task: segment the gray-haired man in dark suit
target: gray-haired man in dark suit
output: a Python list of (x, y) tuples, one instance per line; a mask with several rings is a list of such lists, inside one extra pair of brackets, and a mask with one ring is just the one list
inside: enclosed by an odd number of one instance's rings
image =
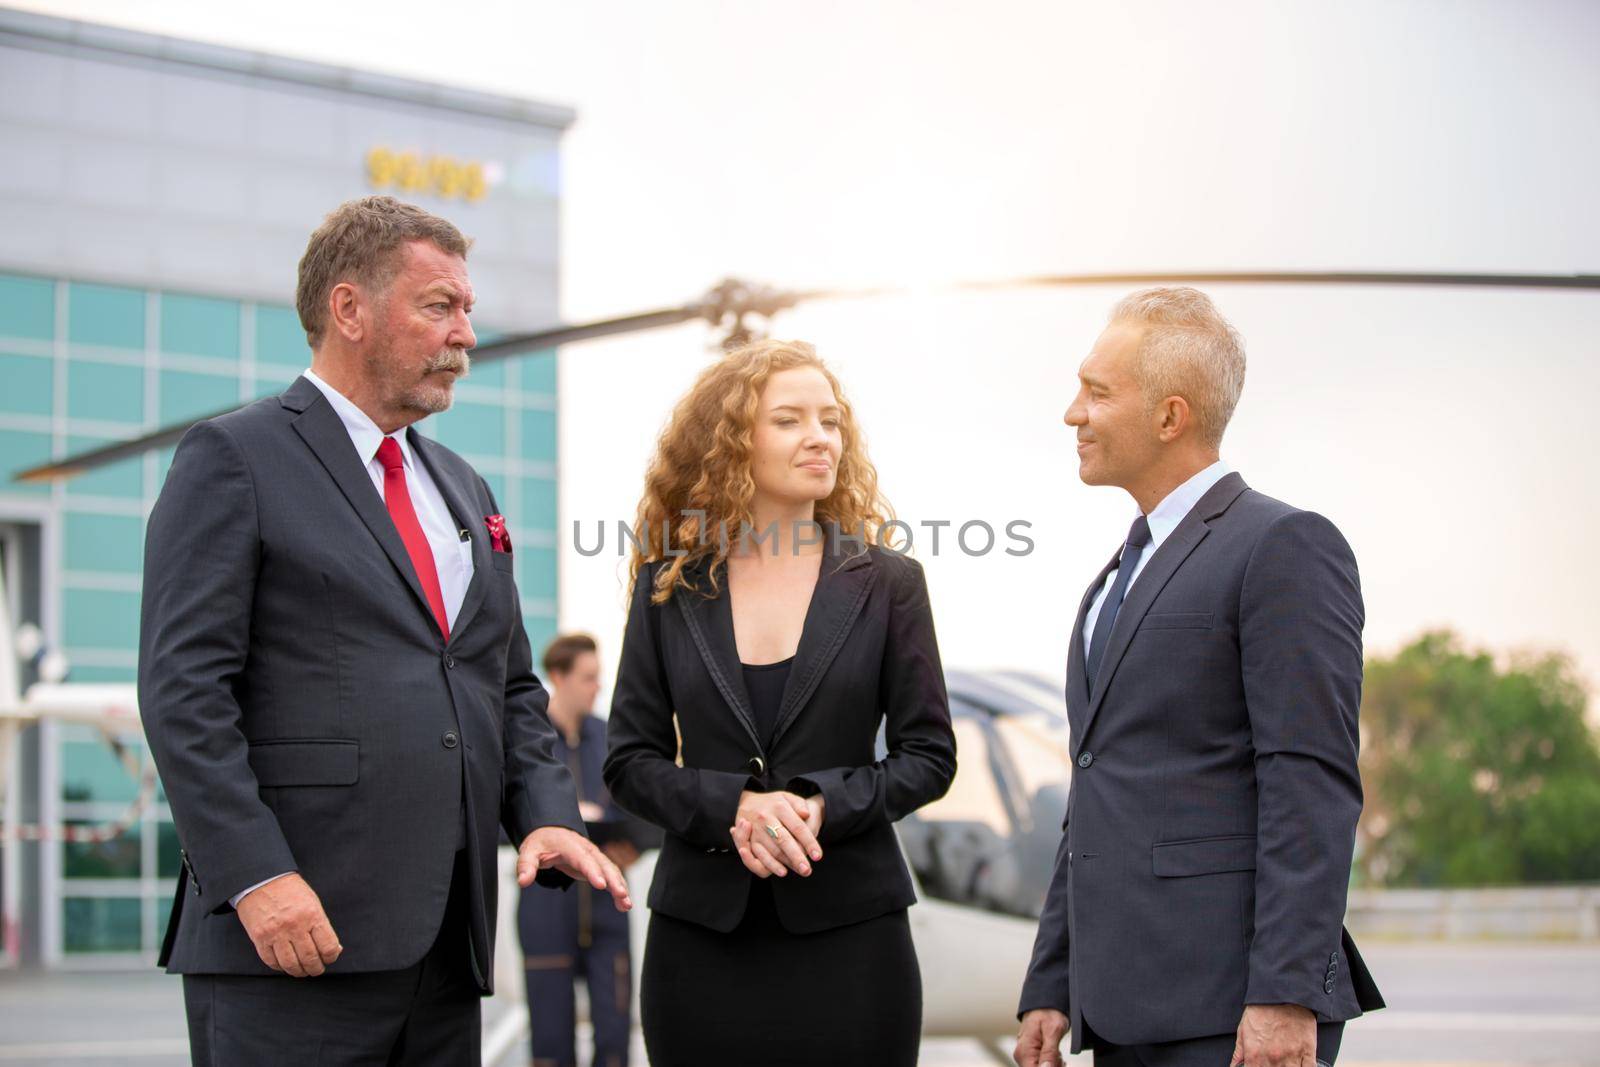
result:
[(473, 296), (465, 265), (468, 243), (451, 223), (384, 196), (345, 203), (312, 235), (300, 267), (296, 304), (312, 350), (312, 367), (285, 392), (195, 427), (181, 441), (147, 530), (139, 675), (140, 710), (182, 843), (183, 869), (159, 963), (182, 975), (195, 1064), (479, 1064), (480, 997), (492, 991), (497, 845), (502, 828), (519, 847), (518, 882), (562, 886), (579, 877), (630, 907), (623, 875), (585, 836), (570, 773), (557, 758), (513, 579), (511, 534), (485, 481), (460, 457), (406, 427), (450, 406), (454, 381), (468, 370)]
[(1332, 522), (1255, 492), (1219, 459), (1220, 442), (1244, 383), (1245, 358), (1239, 337), (1202, 293), (1186, 287), (1138, 291), (1121, 301), (1079, 372), (1080, 388), (1064, 419), (1076, 431), (1082, 481), (1124, 488), (1139, 507), (1124, 544), (1090, 585), (1080, 602), (1069, 648), (1067, 696), (1075, 768), (1062, 841), (1019, 1006), (1022, 1025), (1014, 1056), (1025, 1067), (1059, 1064), (1061, 1039), (1116, 1067), (1306, 1067), (1335, 1060), (1344, 1021), (1384, 1004), (1342, 922), (1362, 792), (1357, 767), (1364, 611), (1354, 555)]

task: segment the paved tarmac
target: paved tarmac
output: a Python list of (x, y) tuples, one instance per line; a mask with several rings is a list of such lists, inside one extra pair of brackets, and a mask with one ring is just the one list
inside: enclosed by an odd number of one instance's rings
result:
[[(1392, 1008), (1349, 1025), (1339, 1061), (1340, 1067), (1371, 1065), (1600, 1065), (1600, 944), (1376, 943), (1362, 949)], [(152, 971), (85, 973), (0, 972), (0, 1066), (37, 1065), (55, 1067), (177, 1067), (187, 1062), (179, 981)], [(496, 997), (485, 1004), (485, 1044), (504, 1050), (492, 1067), (514, 1067), (528, 1062), (520, 1006)], [(927, 1067), (987, 1067), (998, 1062), (973, 1040), (938, 1039), (925, 1042), (920, 1062)], [(635, 1067), (645, 1065), (642, 1043), (635, 1034)], [(1010, 1042), (997, 1034), (993, 1049), (1009, 1050)], [(1086, 1067), (1090, 1056), (1076, 1058)]]

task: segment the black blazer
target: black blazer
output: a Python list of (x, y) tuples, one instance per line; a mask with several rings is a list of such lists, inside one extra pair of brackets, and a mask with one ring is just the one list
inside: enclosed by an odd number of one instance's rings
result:
[[(892, 823), (945, 793), (955, 772), (955, 742), (922, 565), (897, 553), (835, 536), (836, 527), (827, 526), (821, 567), (770, 745), (761, 744), (736, 649), (725, 567), (712, 598), (704, 560), (691, 571), (698, 593), (678, 589), (664, 605), (649, 603), (658, 562), (641, 568), (633, 594), (610, 717), (605, 779), (617, 803), (666, 831), (647, 903), (664, 914), (726, 932), (739, 925), (754, 877), (732, 849), (730, 835), (741, 790), (788, 791), (825, 798), (825, 818), (819, 840), (825, 854), (810, 877), (771, 878), (779, 920), (788, 931), (804, 934), (857, 922), (914, 904), (915, 894)], [(886, 719), (887, 757), (875, 761), (875, 736)], [(682, 739), (681, 762), (674, 719)]]
[(1311, 1008), (1322, 1021), (1347, 1020), (1384, 1003), (1342, 922), (1362, 792), (1357, 766), (1364, 612), (1355, 558), (1331, 522), (1250, 490), (1231, 472), (1207, 492), (1156, 551), (1131, 587), (1116, 619), (1093, 692), (1087, 689), (1082, 638), (1085, 612), (1116, 559), (1105, 566), (1080, 602), (1069, 649), (1067, 700), (1075, 765), (1061, 845), (1018, 1011), (1049, 1006), (1070, 1014), (1073, 1052), (1081, 1051), (1084, 1019), (1097, 1035), (1120, 1045), (1160, 1042), (1232, 1032), (1247, 1003), (1295, 1003)]
[[(313, 384), (301, 377), (284, 393), (196, 426), (184, 436), (150, 519), (146, 538), (138, 690), (141, 715), (183, 847), (183, 865), (160, 962), (174, 972), (270, 975), (227, 901), (245, 888), (284, 871), (299, 871), (318, 894), (345, 949), (330, 974), (401, 969), (423, 958), (444, 912), (464, 811), (472, 870), (470, 936), (483, 989), (491, 988), (496, 906), (496, 848), (502, 826), (516, 842), (542, 824), (582, 829), (570, 773), (553, 754), (546, 695), (534, 673), (509, 554), (492, 552), (484, 519), (500, 510), (484, 482), (460, 456), (412, 431), (408, 437), (461, 527), (471, 533), (474, 572), (446, 647), (401, 540), (337, 413)], [(566, 876), (546, 870), (543, 884), (566, 885)]]

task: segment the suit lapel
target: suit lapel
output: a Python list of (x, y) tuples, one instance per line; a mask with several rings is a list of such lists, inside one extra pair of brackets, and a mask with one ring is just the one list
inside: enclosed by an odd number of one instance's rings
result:
[(1209, 532), (1208, 521), (1223, 513), (1246, 487), (1241, 476), (1233, 471), (1217, 482), (1194, 506), (1159, 548), (1133, 582), (1116, 617), (1090, 700), (1087, 717), (1080, 738), (1086, 735), (1101, 705), (1112, 678), (1138, 627), (1165, 585)]
[(302, 376), (279, 398), (284, 407), (299, 414), (292, 422), (293, 427), (312, 450), (388, 557), (437, 633), (438, 625), (397, 529), (337, 414), (314, 384)]
[(1084, 593), (1077, 612), (1069, 641), (1066, 692), (1069, 723), (1074, 727), (1073, 736), (1081, 736), (1090, 698), (1086, 674), (1086, 658), (1083, 646), (1083, 635), (1087, 613), (1110, 572), (1119, 564), (1120, 550), (1111, 558)]
[[(824, 524), (824, 555), (803, 626), (800, 641), (786, 681), (771, 742), (762, 741), (743, 680), (743, 671), (737, 650), (725, 567), (715, 596), (710, 597), (678, 590), (673, 594), (696, 646), (719, 692), (762, 752), (774, 748), (805, 705), (841, 648), (862, 608), (876, 572), (865, 548), (835, 536), (831, 525)], [(709, 589), (707, 560), (691, 566), (695, 587)]]
[(438, 451), (437, 444), (408, 428), (408, 436), (413, 448), (427, 466), (459, 528), (469, 531), (473, 565), (473, 573), (454, 622), (451, 627), (452, 637), (465, 630), (483, 602), (488, 584), (486, 570), (491, 567), (489, 540), (483, 526), (484, 517), (476, 515), (468, 497), (450, 473)]
[(788, 673), (772, 741), (775, 747), (814, 691), (841, 648), (862, 608), (876, 571), (864, 546), (848, 543), (854, 551), (843, 551), (845, 542), (835, 536), (831, 525), (827, 530), (824, 559), (806, 616), (794, 661)]
[[(714, 597), (678, 588), (673, 591), (672, 600), (677, 603), (691, 637), (717, 690), (742, 724), (759, 752), (765, 749), (758, 730), (745, 686), (735, 641), (725, 567)], [(697, 589), (710, 590), (709, 558), (689, 565), (692, 585)]]

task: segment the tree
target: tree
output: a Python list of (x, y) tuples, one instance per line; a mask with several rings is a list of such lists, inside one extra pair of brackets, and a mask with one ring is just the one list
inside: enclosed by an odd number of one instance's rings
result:
[(1484, 650), (1466, 650), (1452, 631), (1428, 632), (1390, 658), (1373, 658), (1367, 662), (1361, 715), (1363, 735), (1361, 767), (1368, 800), (1358, 832), (1358, 869), (1370, 883), (1394, 886), (1466, 886), (1600, 880), (1600, 743), (1585, 717), (1585, 693), (1568, 658), (1557, 654), (1514, 657), (1502, 667)]

